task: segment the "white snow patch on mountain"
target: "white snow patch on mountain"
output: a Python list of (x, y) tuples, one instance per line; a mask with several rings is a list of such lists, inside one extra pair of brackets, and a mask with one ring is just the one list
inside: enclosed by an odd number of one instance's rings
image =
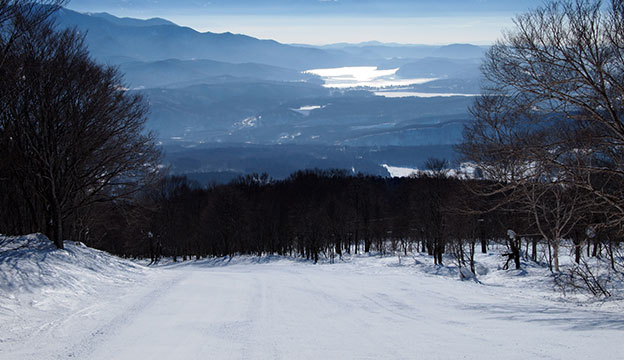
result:
[(305, 116), (307, 116), (313, 111), (319, 109), (325, 108), (327, 106), (323, 105), (324, 106), (318, 105), (305, 105), (307, 106), (302, 106), (296, 109), (290, 109)]
[(382, 168), (383, 167), (389, 172), (391, 177), (408, 177), (420, 171), (416, 168), (400, 167), (395, 166), (391, 166), (387, 164), (382, 164)]

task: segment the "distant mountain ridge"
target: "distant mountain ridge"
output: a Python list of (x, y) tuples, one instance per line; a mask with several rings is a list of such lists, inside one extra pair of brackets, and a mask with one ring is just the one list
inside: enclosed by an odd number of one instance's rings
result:
[(166, 19), (160, 18), (153, 18), (144, 20), (140, 19), (126, 17), (120, 18), (107, 13), (85, 13), (85, 15), (103, 19), (116, 24), (124, 26), (136, 26), (140, 27), (145, 26), (171, 25), (178, 25)]
[(431, 45), (415, 44), (383, 43), (374, 41), (360, 43), (339, 43), (319, 46), (315, 47), (330, 52), (343, 52), (362, 59), (372, 60), (373, 59), (382, 59), (398, 61), (402, 59), (418, 59), (430, 57), (454, 59), (481, 59), (490, 46), (480, 46), (468, 44)]
[(305, 74), (299, 71), (268, 65), (253, 63), (234, 64), (209, 60), (190, 60), (168, 59), (151, 62), (128, 62), (119, 65), (119, 69), (125, 74), (125, 82), (132, 88), (182, 87), (197, 84), (207, 83), (241, 81), (254, 79), (259, 80), (286, 81), (286, 82), (299, 81), (315, 82), (320, 84), (322, 80), (310, 74)]
[(86, 33), (86, 42), (92, 55), (100, 61), (111, 64), (119, 64), (132, 61), (141, 61), (146, 62), (167, 60), (173, 58), (184, 60), (207, 59), (221, 62), (236, 63), (257, 63), (298, 70), (344, 66), (375, 65), (384, 59), (395, 58), (410, 58), (441, 57), (458, 59), (481, 58), (488, 47), (465, 44), (454, 44), (442, 46), (399, 44), (392, 43), (387, 44), (374, 41), (357, 44), (336, 44), (321, 46), (283, 44), (273, 40), (263, 40), (242, 34), (199, 32), (191, 28), (178, 25), (166, 19), (156, 18), (145, 20), (129, 18), (121, 18), (105, 13), (81, 13), (64, 8), (57, 12), (56, 19), (58, 26), (62, 28), (73, 28)]
[(434, 57), (449, 58), (455, 59), (474, 58), (482, 58), (487, 50), (487, 47), (482, 47), (470, 44), (452, 44), (440, 47), (432, 54)]
[(319, 146), (449, 146), (459, 141), (464, 123), (471, 120), (467, 109), (473, 99), (464, 96), (387, 98), (362, 89), (331, 89), (322, 87), (322, 78), (301, 72), (308, 69), (350, 66), (375, 66), (381, 69), (399, 69), (396, 74), (402, 78), (434, 78), (438, 80), (395, 90), (418, 93), (478, 93), (478, 63), (487, 48), (468, 44), (454, 44), (446, 46), (387, 44), (375, 42), (321, 46), (282, 44), (272, 40), (260, 40), (250, 36), (228, 33), (202, 33), (160, 18), (146, 19), (119, 18), (106, 13), (81, 13), (62, 8), (55, 16), (59, 28), (74, 28), (83, 33), (90, 52), (97, 61), (116, 66), (124, 75), (124, 84), (133, 91), (144, 95), (151, 107), (147, 127), (158, 133), (163, 144), (203, 144), (228, 143), (270, 145), (285, 144), (303, 144)]
[(330, 67), (350, 64), (355, 60), (347, 54), (331, 54), (321, 49), (285, 45), (272, 40), (262, 40), (244, 35), (228, 33), (219, 34), (207, 32), (201, 33), (187, 27), (183, 27), (162, 19), (138, 20), (139, 19), (118, 18), (108, 14), (84, 14), (62, 8), (56, 14), (56, 20), (59, 28), (73, 28), (86, 33), (86, 43), (90, 51), (95, 58), (106, 63), (117, 64), (130, 61), (152, 61), (165, 60), (174, 57), (182, 60), (203, 59), (234, 63), (252, 62), (301, 70), (317, 67)]
[(428, 58), (418, 59), (401, 66), (397, 73), (400, 76), (406, 78), (426, 78), (430, 77), (441, 78), (459, 78), (474, 77), (480, 75), (480, 60), (443, 58), (437, 57), (426, 57)]

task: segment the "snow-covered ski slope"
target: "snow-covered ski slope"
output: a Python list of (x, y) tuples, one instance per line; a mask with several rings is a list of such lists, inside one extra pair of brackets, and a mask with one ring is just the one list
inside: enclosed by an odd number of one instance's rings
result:
[(148, 268), (68, 241), (64, 251), (54, 249), (41, 235), (16, 238), (0, 237), (0, 359), (370, 359), (621, 359), (624, 334), (624, 314), (622, 301), (596, 302), (579, 302), (562, 299), (545, 281), (546, 272), (535, 270), (520, 273), (495, 269), (501, 258), (492, 254), (479, 257), (481, 283), (459, 280), (453, 268), (428, 266), (428, 257), (403, 258), (400, 265), (397, 257), (355, 256), (333, 264), (315, 265), (309, 262), (275, 257), (261, 258), (245, 257), (205, 260)]

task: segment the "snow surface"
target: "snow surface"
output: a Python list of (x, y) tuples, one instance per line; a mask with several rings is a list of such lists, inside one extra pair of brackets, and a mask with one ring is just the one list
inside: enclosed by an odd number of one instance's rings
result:
[(302, 106), (296, 109), (290, 109), (305, 116), (309, 116), (310, 113), (315, 110), (321, 109), (326, 107), (326, 105), (305, 105), (307, 106)]
[(621, 340), (624, 333), (623, 301), (595, 302), (564, 299), (552, 290), (551, 277), (544, 268), (527, 265), (523, 271), (500, 271), (502, 249), (477, 257), (478, 281), (460, 281), (455, 266), (435, 266), (426, 255), (400, 257), (359, 255), (317, 265), (304, 261), (279, 257), (240, 257), (192, 261), (150, 268), (66, 241), (66, 250), (57, 250), (42, 235), (17, 238), (0, 237), (0, 359), (313, 359), (612, 359), (621, 358)]
[[(387, 170), (391, 177), (406, 177), (422, 175), (434, 175), (434, 171), (430, 170), (422, 170), (417, 168), (393, 166), (386, 164), (380, 164)], [(465, 179), (467, 178), (471, 179), (475, 178), (476, 167), (474, 163), (467, 162), (463, 162), (456, 168), (448, 168), (443, 170), (445, 175), (448, 177), (453, 177)]]
[(382, 168), (383, 167), (389, 172), (391, 177), (408, 177), (415, 174), (419, 171), (417, 168), (399, 167), (395, 166), (391, 166), (387, 164), (382, 164)]

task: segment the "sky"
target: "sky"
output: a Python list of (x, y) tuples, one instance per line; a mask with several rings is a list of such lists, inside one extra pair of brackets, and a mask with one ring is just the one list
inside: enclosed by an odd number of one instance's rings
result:
[(71, 0), (66, 7), (81, 12), (107, 12), (116, 16), (142, 18), (160, 17), (200, 31), (240, 33), (264, 39), (272, 39), (285, 43), (295, 43), (321, 45), (342, 42), (355, 43), (369, 41), (375, 41), (411, 44), (442, 44), (459, 43), (490, 44), (500, 36), (502, 30), (511, 26), (514, 15), (542, 5), (543, 0), (237, 0)]

